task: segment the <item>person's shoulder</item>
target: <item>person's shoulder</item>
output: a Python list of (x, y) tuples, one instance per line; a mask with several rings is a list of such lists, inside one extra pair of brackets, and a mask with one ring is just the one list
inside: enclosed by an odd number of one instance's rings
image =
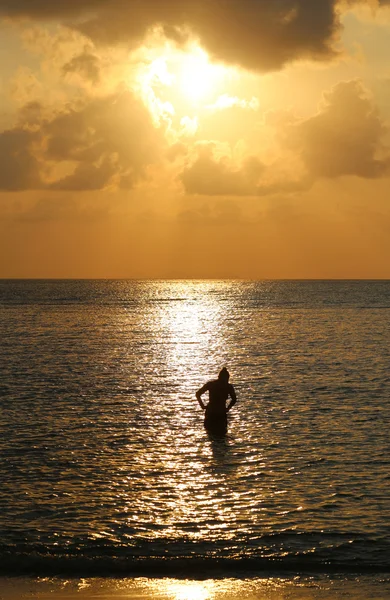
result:
[(220, 382), (217, 380), (209, 380), (206, 385), (208, 385), (212, 387), (218, 384)]
[(207, 381), (204, 385), (205, 388), (207, 388), (213, 385), (215, 382), (214, 380), (211, 380)]

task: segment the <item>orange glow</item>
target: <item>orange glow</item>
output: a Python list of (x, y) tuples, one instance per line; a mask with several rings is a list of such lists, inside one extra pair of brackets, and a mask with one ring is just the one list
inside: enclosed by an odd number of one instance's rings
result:
[(190, 46), (186, 51), (178, 50), (167, 45), (160, 49), (155, 48), (146, 52), (146, 56), (139, 70), (137, 79), (138, 83), (136, 87), (156, 122), (160, 124), (162, 120), (170, 121), (176, 116), (180, 119), (197, 119), (201, 111), (211, 107), (221, 108), (227, 104), (219, 101), (221, 97), (229, 97), (228, 85), (230, 81), (237, 79), (238, 75), (234, 69), (217, 64), (213, 64), (206, 52), (197, 45)]
[(210, 100), (222, 89), (229, 70), (219, 65), (212, 64), (206, 52), (197, 46), (192, 48), (187, 52), (182, 52), (171, 50), (165, 50), (163, 54), (151, 62), (144, 76), (144, 81), (153, 88), (163, 87), (169, 88), (173, 99), (180, 101), (180, 95), (190, 104), (198, 104)]

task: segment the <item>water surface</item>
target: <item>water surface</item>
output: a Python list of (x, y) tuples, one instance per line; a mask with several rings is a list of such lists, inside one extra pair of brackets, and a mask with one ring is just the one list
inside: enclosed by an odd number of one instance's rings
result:
[[(0, 567), (4, 572), (52, 574), (154, 574), (225, 574), (298, 570), (319, 573), (388, 571), (390, 550), (389, 456), (390, 336), (390, 282), (372, 282), (108, 281), (4, 281), (0, 282), (1, 383), (0, 462)], [(230, 369), (239, 400), (230, 415), (228, 436), (219, 440), (208, 437), (202, 426), (203, 414), (195, 399), (195, 391), (225, 365)]]

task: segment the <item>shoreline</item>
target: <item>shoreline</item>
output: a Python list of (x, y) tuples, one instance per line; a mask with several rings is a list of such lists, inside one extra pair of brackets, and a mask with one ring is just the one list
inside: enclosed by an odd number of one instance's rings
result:
[(141, 577), (127, 578), (100, 577), (92, 578), (6, 577), (0, 575), (0, 600), (47, 600), (51, 598), (58, 600), (113, 600), (117, 599), (138, 600), (274, 600), (328, 600), (349, 597), (359, 600), (387, 600), (390, 596), (390, 575), (385, 575), (344, 577), (340, 575), (324, 576), (306, 576), (292, 575), (288, 577), (228, 577), (216, 579), (181, 579), (168, 577), (154, 578)]

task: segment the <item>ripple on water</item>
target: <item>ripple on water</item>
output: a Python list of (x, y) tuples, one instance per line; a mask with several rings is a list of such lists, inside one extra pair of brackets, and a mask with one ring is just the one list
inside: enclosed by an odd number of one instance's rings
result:
[[(380, 561), (389, 549), (389, 540), (384, 535), (390, 517), (388, 499), (389, 353), (388, 336), (390, 313), (377, 308), (390, 288), (327, 283), (171, 282), (114, 282), (16, 283), (7, 290), (0, 286), (4, 301), (0, 309), (0, 332), (5, 343), (0, 351), (5, 382), (2, 386), (0, 524), (3, 545), (72, 553), (132, 554), (182, 556), (260, 557), (311, 556), (321, 561)], [(230, 366), (240, 401), (230, 414), (229, 433), (224, 439), (212, 439), (203, 431), (201, 411), (194, 400), (194, 391), (223, 364)], [(372, 308), (361, 310), (364, 297)]]

